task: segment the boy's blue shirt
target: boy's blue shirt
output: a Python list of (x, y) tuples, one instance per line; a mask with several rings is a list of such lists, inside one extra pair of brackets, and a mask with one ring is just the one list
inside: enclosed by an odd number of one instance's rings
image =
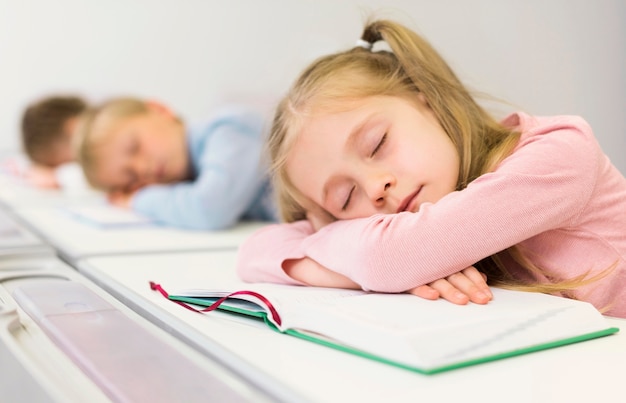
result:
[(189, 127), (186, 133), (192, 171), (193, 175), (190, 181), (164, 185), (151, 185), (141, 189), (133, 196), (132, 207), (136, 212), (152, 218), (160, 223), (182, 228), (206, 230), (217, 230), (231, 227), (243, 219), (270, 221), (277, 221), (278, 214), (267, 172), (267, 165), (262, 152), (264, 144), (264, 121), (258, 114), (242, 108), (231, 107), (218, 110), (203, 124)]

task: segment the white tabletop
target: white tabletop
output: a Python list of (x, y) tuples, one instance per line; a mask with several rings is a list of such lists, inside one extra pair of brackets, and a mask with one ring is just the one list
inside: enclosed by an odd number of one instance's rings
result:
[(244, 222), (231, 229), (220, 231), (193, 231), (155, 225), (142, 225), (113, 228), (100, 228), (72, 217), (65, 212), (58, 206), (34, 207), (16, 208), (13, 212), (29, 225), (31, 229), (70, 261), (87, 256), (115, 254), (167, 252), (214, 249), (236, 249), (247, 236), (267, 223), (255, 222)]
[[(626, 320), (607, 318), (611, 325), (622, 329), (617, 335), (429, 376), (422, 375), (341, 352), (272, 331), (262, 324), (241, 319), (219, 312), (200, 314), (185, 310), (149, 288), (149, 281), (159, 282), (167, 289), (211, 287), (203, 281), (203, 273), (209, 270), (220, 270), (226, 278), (235, 276), (233, 269), (236, 259), (236, 251), (210, 251), (173, 254), (91, 257), (78, 262), (78, 270), (143, 315), (203, 352), (222, 349), (231, 353), (307, 399), (317, 402), (443, 401), (470, 402), (582, 402), (626, 399), (626, 390), (623, 385), (626, 368)], [(231, 356), (231, 366), (239, 365)]]
[(11, 209), (30, 206), (43, 206), (80, 205), (104, 200), (106, 196), (101, 192), (86, 188), (74, 189), (54, 189), (38, 188), (31, 185), (16, 177), (0, 172), (0, 204)]

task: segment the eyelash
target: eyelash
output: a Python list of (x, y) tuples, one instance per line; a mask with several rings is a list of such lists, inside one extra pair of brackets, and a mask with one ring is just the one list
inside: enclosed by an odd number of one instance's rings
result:
[(382, 137), (380, 141), (372, 152), (370, 156), (371, 157), (372, 157), (379, 151), (382, 146), (386, 141), (387, 137), (387, 133), (385, 133)]
[(343, 206), (342, 205), (341, 211), (346, 211), (347, 208), (349, 204), (350, 200), (352, 196), (353, 190), (354, 192), (355, 187), (353, 186), (350, 191)]
[[(380, 149), (386, 141), (387, 137), (387, 133), (385, 133), (370, 155), (370, 158), (374, 156)], [(346, 211), (347, 208), (351, 199), (353, 191), (354, 191), (355, 187), (353, 186), (350, 191), (343, 206), (341, 207), (341, 211)]]

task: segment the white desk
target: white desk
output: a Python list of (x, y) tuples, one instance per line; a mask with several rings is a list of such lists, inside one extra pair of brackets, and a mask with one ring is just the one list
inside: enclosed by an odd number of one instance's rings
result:
[[(173, 401), (196, 402), (216, 401), (259, 402), (294, 401), (292, 392), (283, 387), (273, 395), (255, 387), (215, 360), (201, 354), (142, 318), (55, 257), (25, 257), (0, 259), (0, 375), (0, 400), (5, 403), (38, 402), (108, 402), (112, 400), (161, 402), (168, 403)], [(34, 305), (38, 311), (53, 311), (42, 323), (29, 313)], [(15, 292), (29, 288), (34, 299), (21, 300)], [(52, 324), (53, 332), (46, 332), (46, 324)], [(55, 342), (53, 335), (59, 340), (59, 333), (64, 343)], [(81, 352), (86, 359), (75, 360), (71, 357), (81, 357)], [(101, 388), (102, 383), (113, 388)], [(95, 362), (106, 363), (95, 367)], [(81, 337), (73, 337), (77, 331)]]
[(62, 212), (59, 207), (27, 207), (14, 209), (15, 214), (27, 223), (32, 230), (58, 251), (60, 255), (70, 262), (87, 256), (138, 253), (171, 252), (216, 249), (236, 249), (244, 239), (254, 231), (267, 223), (253, 222), (242, 223), (232, 229), (221, 231), (194, 231), (177, 229), (172, 227), (143, 225), (120, 228), (100, 228), (80, 221)]
[(71, 190), (49, 189), (38, 188), (30, 185), (17, 178), (11, 176), (4, 173), (0, 173), (0, 204), (6, 208), (13, 209), (20, 207), (35, 206), (50, 206), (73, 205), (71, 204), (81, 205), (86, 203), (99, 202), (105, 199), (104, 193), (89, 189)]
[(617, 335), (434, 375), (425, 376), (341, 352), (274, 332), (263, 325), (217, 312), (202, 315), (183, 309), (149, 288), (148, 281), (160, 282), (167, 289), (211, 287), (203, 282), (203, 271), (220, 269), (226, 278), (234, 276), (233, 267), (236, 257), (236, 251), (211, 251), (173, 254), (93, 257), (77, 262), (79, 271), (142, 315), (203, 352), (214, 350), (216, 344), (231, 355), (223, 359), (235, 368), (244, 362), (310, 400), (316, 402), (344, 402), (348, 401), (371, 402), (391, 401), (396, 402), (432, 401), (477, 402), (563, 402), (618, 401), (626, 399), (626, 390), (623, 386), (626, 372), (626, 320), (610, 319), (611, 325), (622, 329)]

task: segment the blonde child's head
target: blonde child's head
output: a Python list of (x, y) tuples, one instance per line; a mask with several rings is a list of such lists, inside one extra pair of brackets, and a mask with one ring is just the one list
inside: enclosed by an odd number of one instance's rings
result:
[(87, 111), (78, 123), (76, 140), (74, 145), (78, 161), (81, 165), (88, 181), (92, 186), (107, 191), (131, 191), (149, 184), (174, 182), (186, 179), (189, 172), (186, 140), (183, 123), (169, 109), (160, 104), (132, 97), (122, 97), (109, 100)]
[[(287, 221), (302, 219), (306, 214), (305, 199), (291, 182), (285, 163), (296, 140), (305, 126), (313, 119), (327, 113), (334, 113), (351, 108), (354, 102), (367, 97), (382, 96), (398, 97), (411, 101), (424, 97), (458, 152), (460, 162), (457, 188), (461, 189), (486, 170), (490, 168), (502, 153), (497, 150), (511, 132), (502, 126), (481, 108), (444, 60), (425, 39), (401, 25), (390, 21), (378, 20), (367, 24), (361, 36), (360, 45), (346, 51), (320, 58), (303, 71), (277, 108), (268, 144), (275, 176), (282, 216)], [(383, 40), (391, 50), (372, 51), (369, 46)]]
[(82, 98), (75, 96), (50, 96), (42, 99), (28, 106), (23, 113), (21, 124), (22, 142), (23, 148), (29, 159), (38, 164), (51, 168), (75, 160), (71, 144), (75, 126), (80, 114), (86, 110), (87, 104)]

